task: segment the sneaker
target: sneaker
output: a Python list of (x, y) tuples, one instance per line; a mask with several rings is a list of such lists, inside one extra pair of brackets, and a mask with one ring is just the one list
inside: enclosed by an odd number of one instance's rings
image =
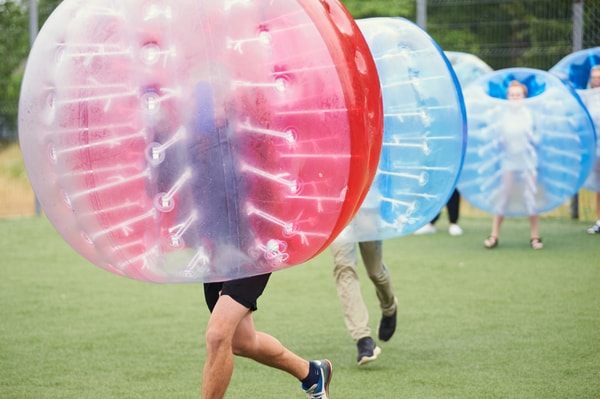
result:
[(416, 230), (413, 234), (417, 235), (430, 234), (436, 233), (437, 229), (436, 228), (433, 224), (429, 223)]
[(463, 231), (461, 227), (456, 224), (450, 224), (449, 229), (449, 234), (452, 236), (459, 236), (463, 234)]
[(588, 229), (587, 228), (587, 233), (592, 234), (600, 234), (600, 224), (596, 223), (596, 224)]
[(381, 341), (386, 342), (394, 335), (396, 329), (397, 313), (397, 307), (391, 316), (386, 316), (382, 315), (379, 326), (378, 331), (378, 337)]
[(357, 341), (357, 345), (358, 353), (357, 359), (358, 365), (362, 365), (370, 362), (376, 359), (381, 352), (381, 350), (376, 344), (374, 340), (370, 337), (363, 337)]
[(332, 374), (332, 365), (330, 361), (326, 359), (322, 360), (311, 361), (311, 363), (317, 366), (320, 370), (320, 377), (319, 381), (308, 389), (303, 388), (307, 395), (309, 399), (329, 399), (328, 389)]

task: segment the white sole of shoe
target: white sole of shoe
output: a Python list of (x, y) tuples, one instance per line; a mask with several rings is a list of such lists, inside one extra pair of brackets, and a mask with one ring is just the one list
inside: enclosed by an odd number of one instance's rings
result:
[(366, 364), (373, 361), (377, 359), (377, 358), (381, 352), (381, 349), (377, 346), (376, 346), (373, 352), (373, 356), (368, 357), (364, 357), (359, 360), (358, 363), (359, 366)]

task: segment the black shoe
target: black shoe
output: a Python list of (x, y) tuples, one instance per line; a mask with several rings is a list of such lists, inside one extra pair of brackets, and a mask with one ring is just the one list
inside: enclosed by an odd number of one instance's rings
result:
[(374, 340), (370, 337), (363, 337), (357, 341), (357, 345), (358, 353), (357, 359), (358, 365), (362, 365), (372, 361), (376, 359), (381, 352), (381, 350), (376, 344)]
[(394, 335), (396, 329), (397, 313), (397, 306), (392, 316), (386, 316), (382, 315), (378, 330), (378, 337), (381, 341), (386, 342)]

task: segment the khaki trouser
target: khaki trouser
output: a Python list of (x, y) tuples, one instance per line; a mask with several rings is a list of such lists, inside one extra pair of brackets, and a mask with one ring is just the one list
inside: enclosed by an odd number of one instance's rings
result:
[[(361, 293), (359, 277), (356, 270), (358, 261), (356, 243), (339, 244), (334, 242), (330, 246), (334, 259), (334, 276), (337, 292), (343, 309), (345, 324), (352, 338), (356, 341), (361, 338), (371, 336), (371, 330), (368, 325), (369, 314)], [(396, 309), (396, 301), (390, 275), (382, 259), (382, 241), (358, 242), (362, 259), (368, 275), (374, 285), (377, 297), (379, 301), (382, 314), (390, 317)]]

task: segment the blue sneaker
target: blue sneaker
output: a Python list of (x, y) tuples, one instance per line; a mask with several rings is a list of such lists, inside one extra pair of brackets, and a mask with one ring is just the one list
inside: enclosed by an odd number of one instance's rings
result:
[(320, 377), (319, 381), (308, 389), (303, 388), (307, 395), (308, 399), (329, 399), (328, 389), (332, 374), (332, 365), (330, 361), (326, 359), (322, 360), (311, 361), (311, 363), (320, 369)]

